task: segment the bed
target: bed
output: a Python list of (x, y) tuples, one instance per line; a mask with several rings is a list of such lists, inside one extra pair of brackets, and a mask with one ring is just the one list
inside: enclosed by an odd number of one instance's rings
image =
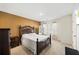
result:
[(19, 29), (19, 33), (21, 38), (21, 42), (22, 46), (25, 46), (23, 47), (28, 48), (32, 53), (33, 51), (33, 54), (37, 55), (41, 53), (46, 47), (51, 45), (51, 35), (40, 35), (35, 33), (35, 28), (30, 26), (20, 26)]

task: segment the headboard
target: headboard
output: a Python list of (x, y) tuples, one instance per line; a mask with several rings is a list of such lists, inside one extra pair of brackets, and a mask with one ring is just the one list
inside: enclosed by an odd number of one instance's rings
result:
[(34, 31), (34, 27), (28, 26), (19, 26), (19, 35), (22, 36), (22, 34), (27, 34), (35, 32)]

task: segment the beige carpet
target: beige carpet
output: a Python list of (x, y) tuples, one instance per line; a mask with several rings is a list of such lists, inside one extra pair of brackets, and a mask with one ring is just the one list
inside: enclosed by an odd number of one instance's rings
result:
[[(65, 45), (62, 43), (58, 41), (54, 40), (52, 40), (52, 43), (50, 47), (48, 47), (41, 52), (41, 55), (65, 55)], [(27, 48), (26, 50), (24, 49), (23, 48), (21, 45), (17, 47), (11, 49), (11, 55), (32, 55), (32, 54)]]

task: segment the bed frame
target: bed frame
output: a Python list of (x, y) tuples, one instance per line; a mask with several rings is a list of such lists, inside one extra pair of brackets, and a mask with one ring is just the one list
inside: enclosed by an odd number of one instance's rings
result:
[[(36, 55), (40, 54), (47, 46), (51, 45), (51, 34), (50, 37), (47, 38), (47, 40), (40, 42), (38, 42), (38, 37), (37, 39), (37, 43), (36, 41), (37, 46), (36, 51)], [(20, 26), (19, 29), (19, 34), (21, 39), (22, 34), (29, 33), (34, 33), (35, 31), (34, 27), (28, 26)]]

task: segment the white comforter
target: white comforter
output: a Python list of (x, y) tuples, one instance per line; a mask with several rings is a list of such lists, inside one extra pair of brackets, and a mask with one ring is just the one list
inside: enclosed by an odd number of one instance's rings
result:
[(36, 54), (36, 47), (37, 49), (36, 44), (37, 39), (38, 37), (38, 42), (48, 40), (46, 39), (50, 36), (42, 35), (38, 35), (34, 33), (29, 33), (31, 34), (23, 34), (21, 39), (22, 43), (23, 46), (29, 49), (35, 54)]
[(38, 41), (43, 41), (47, 39), (46, 38), (50, 37), (48, 36), (42, 35), (38, 35), (35, 33), (32, 33), (28, 34), (24, 34), (23, 33), (22, 38), (27, 39), (34, 41), (37, 41), (37, 37), (38, 39)]

